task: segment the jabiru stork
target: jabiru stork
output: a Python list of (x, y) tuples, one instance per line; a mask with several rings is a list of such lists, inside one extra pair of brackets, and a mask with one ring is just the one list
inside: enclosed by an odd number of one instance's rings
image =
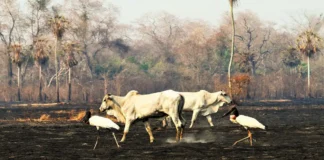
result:
[(264, 125), (254, 118), (248, 116), (242, 115), (240, 115), (236, 107), (233, 107), (233, 108), (222, 116), (223, 117), (224, 117), (230, 114), (230, 121), (234, 123), (236, 123), (244, 127), (248, 132), (248, 136), (237, 141), (233, 144), (233, 146), (237, 144), (237, 143), (249, 138), (251, 147), (252, 145), (252, 134), (249, 129), (252, 128), (259, 128), (265, 130), (267, 129), (267, 126)]

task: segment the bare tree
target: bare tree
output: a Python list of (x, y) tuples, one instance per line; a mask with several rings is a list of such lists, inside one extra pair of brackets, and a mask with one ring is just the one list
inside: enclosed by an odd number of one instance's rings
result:
[(138, 25), (138, 30), (142, 36), (148, 38), (149, 41), (153, 42), (153, 45), (157, 47), (156, 53), (161, 54), (164, 62), (173, 64), (174, 62), (175, 64), (174, 52), (177, 42), (180, 38), (183, 33), (181, 25), (179, 19), (173, 15), (164, 12), (154, 15), (150, 15), (148, 14), (142, 17), (139, 21), (137, 25)]
[[(16, 7), (17, 5), (15, 0), (11, 1), (5, 0), (4, 2), (0, 4), (2, 12), (3, 10), (4, 12), (4, 16), (1, 17), (1, 19), (0, 26), (8, 26), (6, 27), (0, 27), (0, 35), (1, 40), (5, 46), (6, 47), (5, 54), (7, 56), (7, 60), (8, 64), (7, 65), (8, 85), (11, 86), (12, 84), (13, 71), (12, 70), (12, 62), (9, 52), (10, 54), (10, 49), (13, 41), (14, 35), (14, 30), (16, 26), (18, 17), (18, 12)], [(4, 30), (2, 29), (7, 28), (7, 30)]]
[(260, 62), (261, 62), (274, 50), (276, 42), (271, 40), (274, 30), (271, 25), (266, 24), (261, 22), (258, 17), (254, 16), (252, 12), (241, 13), (236, 22), (237, 22), (238, 30), (236, 36), (238, 40), (237, 43), (237, 56), (234, 58), (236, 62), (238, 62), (240, 67), (243, 72), (247, 72), (247, 71), (251, 72), (251, 75), (254, 76), (256, 75), (256, 70)]
[(210, 26), (202, 22), (199, 21), (195, 22), (190, 22), (185, 24), (183, 28), (184, 28), (184, 35), (180, 43), (177, 47), (176, 53), (180, 57), (180, 61), (185, 67), (182, 72), (184, 77), (188, 75), (191, 77), (190, 81), (195, 82), (194, 85), (186, 86), (197, 89), (206, 88), (212, 78), (206, 78), (211, 76), (215, 73), (214, 66), (216, 56), (211, 47), (215, 47), (209, 44), (209, 38), (212, 34), (212, 30)]
[(55, 65), (56, 83), (56, 94), (57, 96), (56, 101), (59, 102), (60, 102), (59, 90), (58, 67), (58, 62), (57, 49), (58, 41), (61, 41), (62, 38), (64, 33), (67, 28), (68, 23), (67, 19), (63, 16), (56, 15), (52, 18), (51, 18), (49, 22), (51, 26), (52, 32), (54, 34), (55, 38), (54, 55), (55, 53)]

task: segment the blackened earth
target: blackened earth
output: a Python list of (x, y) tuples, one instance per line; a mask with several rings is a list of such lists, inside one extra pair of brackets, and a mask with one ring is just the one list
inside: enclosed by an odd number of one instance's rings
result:
[[(55, 115), (53, 111), (58, 110), (75, 110), (79, 111), (87, 109), (84, 107), (73, 106), (43, 107), (30, 108), (28, 107), (1, 107), (0, 112), (0, 159), (120, 159), (156, 159), (247, 159), (324, 159), (324, 104), (302, 103), (264, 103), (257, 102), (253, 103), (247, 103), (237, 107), (241, 114), (251, 116), (270, 127), (267, 131), (257, 129), (252, 130), (254, 139), (253, 146), (250, 146), (248, 141), (241, 142), (234, 146), (231, 145), (237, 140), (247, 136), (247, 132), (244, 128), (231, 123), (229, 117), (223, 118), (218, 118), (230, 108), (224, 107), (217, 113), (213, 115), (214, 127), (209, 127), (207, 121), (204, 117), (200, 116), (192, 129), (186, 128), (190, 125), (191, 113), (185, 113), (185, 117), (187, 121), (184, 137), (181, 143), (175, 143), (175, 128), (171, 127), (164, 130), (155, 130), (153, 133), (155, 138), (155, 142), (151, 144), (143, 124), (139, 122), (131, 126), (130, 131), (125, 142), (121, 144), (122, 148), (117, 148), (110, 131), (106, 130), (101, 130), (101, 136), (97, 148), (93, 150), (97, 135), (96, 128), (81, 123), (77, 121), (44, 121), (46, 122), (32, 121), (19, 122), (14, 119), (29, 117), (38, 119), (41, 114), (49, 114), (53, 117), (62, 115)], [(160, 121), (155, 120), (151, 120), (153, 128), (160, 126)], [(119, 141), (122, 136), (122, 130), (115, 133)]]

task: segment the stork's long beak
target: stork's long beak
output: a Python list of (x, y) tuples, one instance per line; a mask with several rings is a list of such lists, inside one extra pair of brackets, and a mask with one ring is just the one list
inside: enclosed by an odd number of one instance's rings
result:
[(230, 114), (234, 109), (233, 107), (232, 109), (223, 115), (222, 118)]

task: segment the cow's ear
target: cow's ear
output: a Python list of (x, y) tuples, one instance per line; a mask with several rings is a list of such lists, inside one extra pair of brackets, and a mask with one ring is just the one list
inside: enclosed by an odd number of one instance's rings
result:
[(109, 93), (106, 95), (110, 96), (113, 94)]
[(113, 96), (111, 94), (109, 97), (108, 95), (108, 100), (113, 100)]

